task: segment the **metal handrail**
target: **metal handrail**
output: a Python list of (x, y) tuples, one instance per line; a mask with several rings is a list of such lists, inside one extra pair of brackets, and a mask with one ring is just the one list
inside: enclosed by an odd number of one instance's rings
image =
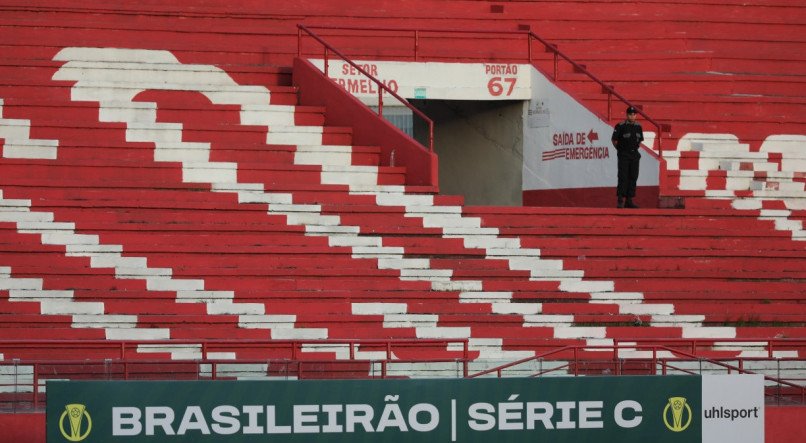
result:
[[(680, 361), (685, 359), (704, 362), (724, 368), (729, 371), (735, 371), (745, 374), (756, 374), (740, 366), (735, 366), (721, 361), (700, 356), (677, 349), (655, 345), (614, 345), (610, 346), (602, 345), (593, 346), (581, 345), (573, 345), (564, 347), (502, 365), (473, 374), (469, 374), (466, 378), (474, 378), (494, 373), (501, 379), (503, 370), (533, 361), (543, 360), (552, 355), (570, 351), (573, 353), (573, 362), (583, 361), (579, 358), (579, 351), (613, 351), (613, 360), (619, 360), (618, 352), (623, 349), (636, 350), (651, 350), (653, 367), (657, 367), (658, 361), (662, 364), (664, 374), (669, 358), (659, 358), (657, 354), (661, 351), (665, 351), (677, 356), (683, 356), (675, 360)], [(763, 375), (764, 379), (778, 384), (799, 390), (802, 402), (806, 397), (806, 387), (777, 378)], [(735, 357), (727, 360), (767, 361), (765, 358), (747, 358)], [(802, 361), (806, 359), (780, 359), (790, 361)], [(576, 366), (574, 376), (578, 375)]]
[(678, 345), (688, 347), (691, 353), (696, 353), (697, 348), (706, 346), (711, 347), (715, 345), (751, 343), (757, 343), (764, 348), (768, 359), (777, 358), (773, 356), (777, 346), (787, 348), (800, 347), (806, 349), (806, 338), (773, 338), (769, 339), (735, 338), (693, 338), (689, 339), (681, 338), (671, 338), (667, 339), (659, 338), (616, 339), (613, 340), (614, 345), (631, 346), (637, 348), (649, 345), (678, 346)]
[[(529, 377), (537, 377), (573, 366), (573, 375), (578, 377), (580, 363), (599, 360), (583, 356), (583, 352), (600, 352), (609, 356), (608, 361), (618, 362), (652, 360), (652, 373), (658, 375), (658, 366), (662, 375), (668, 375), (668, 370), (696, 374), (694, 370), (678, 367), (673, 364), (685, 361), (697, 361), (724, 368), (730, 373), (755, 374), (744, 367), (745, 362), (771, 360), (763, 357), (731, 357), (723, 359), (706, 358), (678, 349), (657, 345), (601, 345), (593, 346), (581, 345), (565, 346), (473, 374), (468, 373), (469, 356), (467, 339), (428, 339), (424, 340), (406, 339), (391, 340), (377, 339), (358, 340), (210, 340), (205, 343), (227, 345), (291, 345), (295, 350), (301, 343), (322, 344), (351, 344), (350, 359), (344, 360), (314, 358), (310, 359), (284, 358), (270, 358), (266, 359), (250, 358), (237, 360), (205, 357), (200, 359), (170, 360), (137, 357), (133, 358), (125, 357), (125, 345), (144, 344), (200, 344), (193, 340), (169, 341), (162, 340), (140, 341), (71, 340), (1, 340), (0, 345), (23, 346), (49, 345), (50, 349), (61, 346), (72, 349), (84, 347), (89, 348), (104, 345), (120, 346), (122, 351), (119, 358), (69, 359), (36, 358), (26, 359), (11, 358), (0, 362), (0, 366), (31, 366), (32, 405), (36, 409), (39, 403), (39, 385), (42, 378), (41, 367), (45, 366), (51, 376), (64, 376), (52, 371), (57, 366), (104, 367), (113, 366), (118, 369), (106, 374), (126, 380), (135, 375), (143, 376), (134, 369), (138, 365), (180, 366), (193, 365), (210, 365), (209, 377), (212, 381), (218, 378), (217, 365), (245, 364), (297, 365), (296, 374), (301, 377), (304, 371), (303, 365), (358, 363), (380, 365), (380, 378), (388, 378), (388, 365), (402, 363), (443, 363), (448, 362), (460, 364), (463, 378), (475, 378), (494, 373), (500, 378), (504, 370), (533, 361), (565, 361), (563, 365), (539, 371)], [(430, 345), (462, 342), (464, 350), (461, 358), (449, 358), (397, 359), (387, 352), (386, 358), (374, 359), (356, 359), (351, 347), (358, 342), (365, 344), (390, 346), (394, 344)], [(801, 403), (806, 403), (806, 387), (780, 378), (761, 374), (765, 380), (787, 388), (793, 391), (789, 396), (799, 396)], [(619, 350), (651, 350), (651, 357), (623, 358), (619, 356)], [(806, 361), (802, 358), (776, 358), (775, 361)], [(622, 375), (621, 368), (617, 365), (613, 375)], [(659, 356), (660, 351), (670, 353), (675, 357)], [(171, 379), (170, 372), (161, 371), (165, 376), (161, 379)], [(572, 352), (572, 357), (558, 355)], [(725, 362), (738, 361), (737, 365)]]
[(469, 359), (469, 339), (333, 339), (311, 340), (293, 340), (269, 339), (265, 340), (245, 339), (216, 339), (198, 340), (188, 339), (166, 340), (28, 340), (21, 339), (0, 340), (0, 353), (5, 353), (7, 358), (14, 358), (7, 351), (12, 348), (35, 349), (58, 349), (65, 348), (77, 350), (82, 350), (104, 348), (118, 352), (118, 358), (125, 358), (127, 350), (136, 351), (138, 346), (146, 345), (151, 346), (185, 346), (196, 345), (200, 346), (200, 354), (202, 359), (207, 359), (209, 352), (218, 352), (220, 349), (210, 350), (210, 348), (225, 348), (230, 350), (244, 347), (257, 348), (287, 349), (291, 354), (292, 359), (300, 358), (302, 346), (344, 345), (349, 346), (349, 359), (354, 361), (356, 349), (362, 346), (385, 347), (386, 359), (391, 359), (393, 347), (410, 345), (415, 347), (430, 346), (438, 346), (447, 348), (452, 345), (461, 345), (462, 359)]
[[(329, 360), (323, 359), (308, 359), (304, 360), (286, 359), (242, 359), (236, 360), (224, 359), (175, 360), (143, 359), (139, 358), (122, 358), (118, 359), (86, 359), (66, 360), (40, 359), (0, 361), (0, 367), (9, 366), (17, 367), (24, 366), (33, 368), (30, 373), (26, 372), (30, 377), (30, 382), (9, 384), (0, 382), (0, 387), (14, 386), (16, 392), (19, 385), (32, 386), (30, 405), (35, 410), (40, 407), (39, 392), (40, 381), (53, 378), (70, 379), (66, 375), (53, 370), (61, 366), (74, 369), (83, 368), (85, 372), (75, 371), (71, 374), (77, 376), (82, 380), (91, 379), (92, 373), (89, 368), (107, 368), (113, 365), (116, 370), (104, 374), (104, 380), (143, 380), (143, 372), (137, 372), (136, 367), (150, 365), (159, 366), (159, 371), (153, 369), (146, 373), (154, 375), (153, 380), (173, 380), (169, 367), (186, 367), (193, 364), (198, 372), (203, 365), (209, 377), (193, 372), (199, 379), (217, 380), (222, 379), (217, 370), (220, 365), (268, 365), (267, 376), (273, 365), (285, 365), (285, 375), (295, 375), (302, 379), (305, 366), (352, 364), (380, 365), (380, 374), (374, 378), (388, 379), (389, 375), (389, 365), (394, 364), (433, 363), (452, 363), (461, 364), (463, 376), (467, 376), (467, 358), (394, 359), (390, 358), (378, 359)], [(176, 374), (189, 374), (185, 372), (172, 372)], [(47, 372), (42, 374), (43, 366)]]
[(427, 123), (429, 130), (428, 146), (426, 147), (429, 152), (434, 152), (434, 122), (422, 112), (389, 88), (383, 83), (334, 47), (328, 43), (303, 24), (297, 24), (298, 29), (297, 56), (301, 58), (301, 49), (302, 33), (304, 32), (324, 46), (324, 72), (325, 76), (329, 76), (328, 67), (329, 69), (329, 52), (334, 53), (363, 75), (368, 78), (378, 86), (378, 116), (383, 117), (383, 93), (386, 92), (403, 104)]
[[(554, 56), (554, 64), (553, 81), (558, 82), (558, 62), (560, 57), (565, 60), (574, 67), (575, 71), (582, 73), (601, 86), (604, 92), (608, 93), (607, 119), (612, 120), (611, 109), (611, 97), (614, 96), (620, 100), (625, 105), (636, 108), (637, 112), (645, 118), (650, 123), (655, 126), (657, 131), (658, 151), (661, 157), (663, 156), (662, 141), (662, 135), (664, 131), (670, 132), (670, 125), (663, 125), (652, 118), (645, 112), (643, 111), (642, 106), (633, 103), (625, 97), (617, 92), (613, 86), (607, 84), (597, 77), (584, 66), (571, 59), (568, 55), (559, 50), (558, 46), (550, 43), (533, 32), (528, 30), (530, 40), (534, 39), (542, 43), (547, 51), (551, 51)], [(530, 64), (531, 62), (531, 43), (530, 46)]]
[[(308, 30), (315, 29), (358, 31), (405, 32), (412, 32), (414, 36), (413, 55), (414, 61), (419, 61), (420, 38), (422, 33), (455, 34), (470, 34), (500, 36), (505, 35), (527, 35), (527, 55), (526, 60), (533, 66), (537, 68), (532, 56), (532, 41), (536, 40), (544, 46), (546, 51), (552, 52), (554, 56), (554, 71), (552, 75), (552, 82), (559, 82), (558, 65), (560, 59), (567, 61), (576, 71), (584, 74), (602, 87), (602, 93), (606, 93), (608, 97), (607, 113), (606, 117), (608, 121), (612, 119), (611, 108), (612, 97), (615, 97), (625, 105), (635, 107), (640, 115), (656, 128), (657, 132), (658, 150), (661, 158), (663, 156), (662, 141), (662, 133), (671, 131), (670, 125), (659, 123), (642, 110), (642, 106), (633, 103), (615, 90), (613, 86), (607, 84), (592, 73), (583, 65), (575, 61), (559, 49), (557, 45), (552, 44), (530, 30), (518, 30), (514, 31), (500, 30), (491, 31), (425, 28), (368, 27), (346, 26), (313, 25), (304, 28)], [(298, 57), (301, 51), (301, 45), (298, 39)]]

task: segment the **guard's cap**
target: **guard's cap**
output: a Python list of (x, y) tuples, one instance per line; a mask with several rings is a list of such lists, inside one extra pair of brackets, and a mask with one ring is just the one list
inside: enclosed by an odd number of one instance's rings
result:
[(635, 107), (631, 106), (629, 106), (626, 111), (626, 114), (633, 114), (637, 113), (637, 111)]

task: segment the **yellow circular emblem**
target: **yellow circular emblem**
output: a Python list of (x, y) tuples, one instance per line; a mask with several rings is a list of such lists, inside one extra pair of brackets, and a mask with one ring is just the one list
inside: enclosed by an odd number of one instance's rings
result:
[[(60, 431), (64, 438), (71, 442), (78, 442), (87, 438), (91, 431), (92, 427), (91, 415), (87, 411), (85, 405), (77, 404), (70, 404), (65, 406), (65, 411), (60, 415), (59, 424)], [(67, 424), (70, 426), (65, 430), (65, 418), (67, 418)], [(84, 426), (84, 419), (86, 419), (86, 426)]]

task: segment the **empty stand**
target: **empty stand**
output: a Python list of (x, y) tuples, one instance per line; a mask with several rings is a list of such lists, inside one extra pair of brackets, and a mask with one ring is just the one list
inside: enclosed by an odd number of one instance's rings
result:
[[(200, 15), (183, 16), (184, 3), (125, 6), (118, 12), (69, 1), (58, 9), (37, 1), (24, 5), (4, 5), (0, 26), (18, 30), (14, 41), (1, 46), (0, 133), (0, 339), (81, 340), (165, 340), (158, 345), (137, 346), (138, 357), (153, 363), (144, 373), (160, 370), (159, 361), (198, 359), (205, 340), (309, 340), (298, 359), (329, 363), (350, 359), (343, 344), (313, 343), (325, 339), (459, 340), (418, 350), (393, 346), (394, 376), (456, 371), (456, 358), (478, 371), (553, 347), (662, 339), (705, 339), (699, 355), (723, 358), (759, 355), (757, 340), (804, 337), (804, 164), (797, 84), (787, 83), (787, 73), (711, 73), (714, 54), (726, 46), (736, 58), (737, 44), (715, 37), (736, 32), (732, 24), (696, 32), (696, 42), (715, 40), (694, 51), (684, 38), (623, 45), (624, 14), (614, 23), (591, 20), (585, 30), (550, 24), (564, 10), (559, 2), (547, 2), (540, 17), (520, 1), (508, 3), (495, 25), (532, 24), (629, 96), (640, 97), (648, 112), (674, 124), (676, 148), (664, 153), (668, 174), (662, 178), (662, 194), (685, 199), (685, 210), (672, 210), (465, 207), (462, 197), (439, 195), (434, 188), (408, 185), (405, 168), (383, 164), (380, 147), (357, 143), (351, 127), (329, 125), (323, 107), (301, 103), (290, 79), (299, 12), (287, 5), (246, 4), (243, 17), (229, 17), (224, 6), (211, 2)], [(221, 371), (226, 377), (277, 376), (281, 372), (254, 360), (276, 358), (283, 354), (230, 344), (211, 356), (234, 365)], [(483, 2), (449, 2), (438, 15), (457, 16), (456, 27), (472, 28), (492, 21)], [(412, 6), (392, 18), (365, 2), (365, 24), (391, 24), (418, 16), (434, 24), (445, 18)], [(354, 53), (404, 60), (403, 49), (366, 39), (349, 39)], [(593, 107), (601, 97), (572, 72), (561, 72), (560, 84)], [(318, 24), (334, 23), (355, 11), (316, 1)], [(721, 14), (725, 22), (738, 22), (737, 6), (689, 6), (691, 12)], [(763, 130), (771, 107), (780, 105), (786, 122), (771, 132)], [(783, 343), (769, 358), (803, 358), (802, 347)], [(640, 67), (627, 72), (611, 62), (621, 51), (641, 53), (630, 60)], [(463, 43), (452, 56), (471, 61), (490, 55)], [(667, 27), (695, 32), (684, 13), (676, 10)], [(347, 363), (350, 377), (377, 370), (371, 363)], [(179, 372), (206, 378), (217, 371), (188, 364)], [(34, 357), (18, 348), (2, 350), (3, 360)], [(670, 12), (669, 6), (646, 3), (642, 15)], [(746, 69), (725, 54), (719, 70)], [(782, 25), (771, 41), (798, 40)], [(700, 115), (691, 116), (692, 97), (705, 97)], [(75, 351), (53, 351), (51, 359), (73, 360)], [(634, 31), (649, 33), (658, 22), (647, 21)], [(610, 4), (593, 2), (591, 11), (608, 12)], [(369, 361), (378, 351), (368, 344), (362, 350)], [(748, 109), (747, 93), (764, 96)], [(734, 135), (715, 137), (711, 126)], [(157, 15), (146, 20), (138, 11)]]

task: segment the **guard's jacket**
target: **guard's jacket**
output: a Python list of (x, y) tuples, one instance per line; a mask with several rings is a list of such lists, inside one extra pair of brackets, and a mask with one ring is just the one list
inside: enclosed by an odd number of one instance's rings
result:
[(613, 134), (611, 138), (615, 145), (618, 153), (627, 152), (633, 152), (639, 150), (640, 144), (644, 139), (642, 128), (638, 122), (631, 122), (628, 120), (625, 121), (618, 123), (615, 127)]

